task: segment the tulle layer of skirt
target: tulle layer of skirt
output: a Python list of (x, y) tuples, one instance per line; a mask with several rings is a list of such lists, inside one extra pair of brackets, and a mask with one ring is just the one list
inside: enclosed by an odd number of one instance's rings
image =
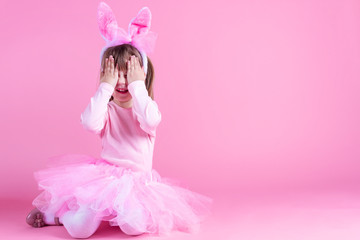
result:
[(174, 179), (161, 177), (154, 168), (149, 172), (138, 172), (112, 164), (103, 159), (85, 155), (71, 154), (60, 155), (49, 159), (46, 168), (34, 172), (34, 176), (38, 184), (38, 188), (43, 191), (33, 200), (32, 204), (44, 213), (60, 217), (69, 210), (76, 210), (81, 207), (85, 207), (95, 211), (98, 219), (109, 222), (110, 226), (121, 226), (126, 224), (139, 232), (161, 234), (166, 234), (174, 230), (186, 232), (198, 232), (202, 221), (210, 215), (213, 201), (210, 197), (192, 191), (182, 186)]

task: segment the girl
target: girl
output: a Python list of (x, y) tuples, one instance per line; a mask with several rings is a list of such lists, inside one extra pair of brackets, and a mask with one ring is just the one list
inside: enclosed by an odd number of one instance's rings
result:
[[(33, 173), (40, 189), (45, 190), (35, 198), (32, 203), (36, 208), (29, 213), (26, 219), (27, 223), (35, 228), (47, 225), (63, 225), (73, 238), (87, 238), (94, 234), (102, 221), (108, 221), (111, 226), (118, 226), (125, 234), (136, 235), (144, 233), (159, 234), (167, 234), (174, 230), (189, 232), (198, 231), (201, 221), (210, 214), (211, 198), (189, 190), (181, 186), (173, 179), (161, 177), (152, 166), (153, 151), (156, 137), (156, 129), (161, 121), (161, 115), (153, 93), (154, 71), (152, 63), (145, 53), (150, 45), (150, 40), (149, 30), (151, 15), (148, 8), (143, 8), (130, 23), (128, 35), (122, 38), (120, 33), (124, 31), (118, 27), (110, 8), (104, 3), (100, 3), (98, 10), (98, 20), (101, 33), (104, 38), (109, 40), (101, 55), (101, 63), (100, 84), (80, 118), (84, 128), (100, 136), (102, 141), (101, 159), (85, 155), (66, 154), (49, 159), (47, 168)], [(114, 26), (117, 31), (114, 35)]]

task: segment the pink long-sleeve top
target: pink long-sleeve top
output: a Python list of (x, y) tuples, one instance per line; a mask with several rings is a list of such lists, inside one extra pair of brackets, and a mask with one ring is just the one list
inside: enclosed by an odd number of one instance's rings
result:
[(156, 102), (149, 96), (143, 80), (138, 80), (131, 82), (128, 86), (128, 90), (132, 97), (133, 103), (131, 108), (124, 108), (109, 100), (115, 89), (110, 83), (102, 82), (86, 108), (82, 114), (80, 120), (84, 128), (100, 136), (102, 143), (102, 147), (101, 158), (113, 164), (129, 168), (135, 171), (150, 171), (152, 168), (153, 153), (156, 135), (156, 129), (161, 120), (161, 113)]

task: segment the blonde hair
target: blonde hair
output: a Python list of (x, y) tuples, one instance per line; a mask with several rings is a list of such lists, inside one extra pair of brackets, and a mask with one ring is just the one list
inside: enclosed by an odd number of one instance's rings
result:
[[(133, 46), (129, 44), (120, 44), (122, 45), (118, 45), (107, 48), (104, 52), (101, 61), (101, 68), (105, 68), (105, 59), (110, 57), (108, 56), (112, 55), (114, 58), (114, 66), (118, 65), (120, 70), (124, 71), (126, 74), (127, 70), (127, 66), (126, 62), (129, 58), (130, 60), (131, 55), (134, 55), (138, 57), (141, 67), (143, 66), (143, 63), (141, 55), (139, 51)], [(152, 63), (149, 57), (147, 57), (148, 63), (148, 67), (146, 75), (145, 84), (149, 96), (154, 100), (154, 93), (153, 89), (154, 77), (154, 68)], [(109, 100), (109, 102), (113, 100), (113, 95)], [(100, 72), (101, 74), (101, 69)]]

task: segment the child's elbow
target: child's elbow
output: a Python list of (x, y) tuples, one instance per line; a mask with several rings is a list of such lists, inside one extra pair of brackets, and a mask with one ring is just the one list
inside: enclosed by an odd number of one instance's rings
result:
[(155, 136), (155, 133), (158, 126), (161, 121), (161, 115), (159, 111), (159, 114), (155, 117), (149, 118), (144, 121), (141, 121), (140, 123), (140, 127), (147, 133), (153, 136)]
[(149, 129), (154, 129), (158, 126), (161, 121), (162, 115), (155, 101), (153, 104), (149, 104), (146, 109), (146, 112), (145, 123)]
[(85, 125), (84, 123), (83, 127), (84, 125), (84, 128), (90, 132), (97, 134), (99, 134), (101, 131), (103, 129), (95, 126), (89, 125)]
[(156, 115), (148, 120), (147, 123), (148, 127), (151, 129), (156, 129), (159, 124), (160, 123), (162, 118), (161, 113), (160, 111), (157, 111), (157, 115)]
[(96, 134), (100, 133), (103, 127), (102, 124), (96, 123), (98, 122), (90, 121), (88, 120), (83, 118), (83, 116), (82, 115), (80, 121), (82, 125), (84, 128), (85, 129), (91, 132)]

